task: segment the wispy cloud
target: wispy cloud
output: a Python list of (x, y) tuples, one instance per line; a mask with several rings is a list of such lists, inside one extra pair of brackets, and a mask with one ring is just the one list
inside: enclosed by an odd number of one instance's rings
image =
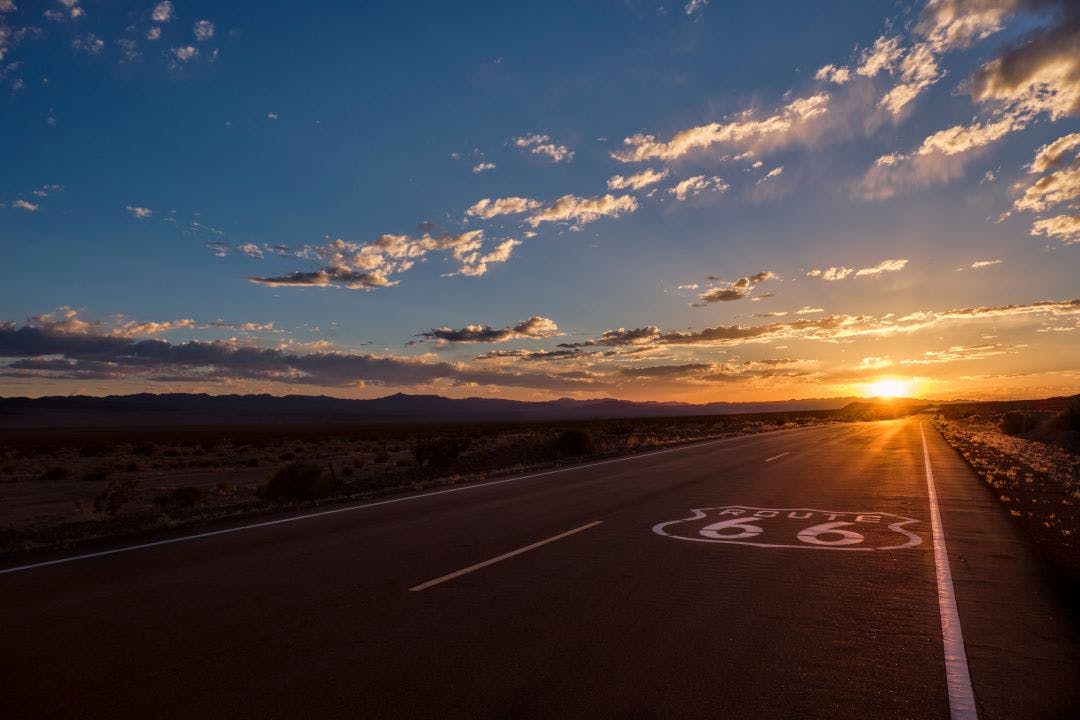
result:
[(590, 197), (580, 197), (572, 195), (564, 195), (527, 218), (526, 222), (533, 228), (545, 222), (566, 222), (577, 228), (603, 217), (618, 217), (626, 213), (631, 213), (638, 209), (638, 201), (631, 195), (614, 196), (608, 193), (602, 196)]
[(127, 205), (126, 209), (135, 219), (146, 219), (152, 216), (153, 212), (150, 208), (142, 207), (141, 206)]
[(502, 215), (521, 214), (537, 208), (541, 205), (539, 201), (527, 198), (517, 197), (505, 197), (496, 199), (483, 198), (467, 209), (466, 214), (472, 216), (487, 219)]
[(688, 177), (666, 191), (679, 201), (683, 201), (706, 192), (724, 193), (731, 186), (719, 176), (708, 177), (703, 175)]
[(531, 134), (514, 138), (513, 143), (517, 148), (528, 149), (530, 153), (547, 157), (555, 163), (570, 162), (574, 156), (574, 152), (564, 145), (553, 142), (548, 135), (536, 134)]

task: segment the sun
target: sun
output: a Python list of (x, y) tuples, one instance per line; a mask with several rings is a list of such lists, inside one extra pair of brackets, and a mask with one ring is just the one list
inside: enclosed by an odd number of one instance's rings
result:
[(889, 378), (891, 379), (882, 379), (872, 383), (867, 384), (865, 393), (867, 397), (882, 397), (887, 398), (906, 397), (910, 392), (912, 383), (909, 381)]

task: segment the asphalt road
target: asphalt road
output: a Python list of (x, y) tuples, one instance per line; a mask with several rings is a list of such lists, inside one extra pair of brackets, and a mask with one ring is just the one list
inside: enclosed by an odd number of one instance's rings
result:
[[(1080, 659), (1076, 620), (1051, 589), (1036, 557), (1000, 505), (926, 421), (914, 418), (889, 422), (835, 425), (743, 437), (501, 482), (470, 486), (168, 544), (0, 574), (0, 717), (25, 717), (676, 718), (681, 717), (827, 718), (1080, 718)], [(942, 533), (932, 532), (936, 505)], [(931, 500), (927, 458), (937, 499)]]

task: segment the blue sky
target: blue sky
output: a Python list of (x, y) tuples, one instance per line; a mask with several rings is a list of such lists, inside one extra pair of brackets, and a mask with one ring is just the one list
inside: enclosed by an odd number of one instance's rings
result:
[[(1080, 131), (1080, 26), (1072, 4), (1005, 0), (818, 4), (689, 2), (320, 4), (318, 11), (283, 3), (248, 4), (0, 0), (0, 234), (5, 260), (0, 270), (0, 393), (29, 395), (169, 390), (303, 392), (369, 397), (395, 391), (541, 398), (565, 395), (697, 400), (824, 396), (865, 392), (883, 379), (900, 379), (914, 395), (999, 397), (1080, 391), (1077, 321), (1080, 176), (1072, 136)], [(254, 348), (266, 353), (259, 368), (245, 363)]]

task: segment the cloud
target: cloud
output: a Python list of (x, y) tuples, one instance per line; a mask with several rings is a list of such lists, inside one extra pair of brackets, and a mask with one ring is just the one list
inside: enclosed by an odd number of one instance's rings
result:
[(498, 343), (511, 340), (545, 338), (559, 334), (556, 322), (544, 317), (534, 316), (513, 326), (496, 329), (489, 325), (469, 325), (460, 329), (453, 329), (448, 327), (436, 328), (418, 335), (417, 337), (448, 343)]
[(173, 3), (168, 0), (163, 0), (154, 7), (151, 17), (153, 21), (161, 23), (170, 21), (172, 19), (174, 10)]
[(1014, 202), (1014, 207), (1018, 210), (1024, 211), (1041, 212), (1055, 205), (1067, 202), (1080, 197), (1080, 159), (1069, 168), (1057, 171), (1038, 179), (1035, 183), (1025, 190), (1024, 194)]
[(708, 4), (710, 0), (689, 0), (684, 7), (684, 11), (686, 15), (691, 16), (703, 10)]
[(459, 363), (435, 362), (420, 358), (339, 352), (309, 352), (304, 354), (228, 341), (190, 341), (176, 344), (157, 339), (136, 339), (86, 332), (68, 332), (32, 324), (19, 327), (12, 323), (0, 323), (0, 357), (16, 359), (0, 369), (9, 376), (85, 379), (89, 378), (181, 382), (200, 382), (250, 380), (327, 387), (358, 387), (367, 385), (416, 387), (441, 382), (462, 386), (491, 385), (561, 391), (586, 390), (597, 386), (594, 380), (569, 374), (515, 372), (496, 369), (476, 369)]
[(215, 34), (215, 26), (211, 21), (205, 20), (199, 20), (194, 24), (193, 29), (194, 35), (197, 41), (207, 41), (213, 38)]
[(466, 210), (466, 215), (488, 219), (501, 215), (518, 214), (533, 210), (542, 205), (539, 201), (527, 198), (517, 197), (506, 197), (492, 200), (487, 198), (481, 199)]
[(548, 135), (532, 134), (514, 138), (513, 142), (516, 147), (529, 150), (532, 154), (546, 156), (555, 163), (570, 162), (574, 156), (574, 152), (564, 145), (553, 143)]
[(684, 201), (689, 197), (693, 197), (707, 191), (722, 193), (729, 189), (730, 185), (719, 176), (708, 177), (700, 175), (687, 178), (681, 181), (674, 186), (669, 188), (667, 192), (675, 196), (678, 201)]
[(857, 337), (889, 335), (916, 332), (952, 322), (1048, 316), (1055, 317), (1080, 315), (1080, 298), (1071, 300), (1038, 302), (990, 307), (971, 307), (940, 311), (919, 311), (904, 316), (838, 315), (744, 327), (737, 325), (712, 327), (697, 331), (663, 331), (652, 325), (634, 331), (618, 330), (604, 332), (600, 337), (580, 342), (562, 344), (558, 347), (573, 348), (627, 344), (626, 337), (631, 335), (635, 344), (653, 346), (720, 346), (794, 339), (824, 342), (837, 342)]
[(854, 268), (844, 267), (831, 267), (825, 270), (815, 269), (810, 271), (805, 274), (809, 277), (813, 277), (828, 281), (835, 281), (845, 279), (855, 272)]
[(1060, 24), (1034, 31), (1024, 38), (1022, 42), (980, 67), (969, 82), (972, 98), (981, 103), (993, 102), (1014, 110), (1035, 113), (1047, 113), (1051, 120), (1080, 115), (1080, 13), (1073, 4), (1067, 6), (1071, 11)]
[(768, 180), (773, 178), (778, 177), (783, 173), (784, 168), (783, 166), (779, 166), (769, 171), (766, 175), (759, 179), (756, 184), (760, 184)]
[(891, 37), (879, 36), (872, 47), (863, 52), (860, 63), (855, 72), (859, 75), (871, 78), (883, 72), (893, 72), (904, 52), (898, 37)]
[(608, 189), (613, 190), (638, 190), (661, 181), (668, 176), (669, 170), (666, 169), (659, 171), (649, 168), (625, 177), (621, 175), (614, 175), (607, 182)]
[(93, 33), (88, 33), (84, 36), (76, 36), (72, 41), (71, 45), (74, 50), (95, 55), (99, 54), (105, 46), (105, 41), (99, 38)]
[(828, 64), (820, 68), (815, 75), (815, 79), (828, 82), (839, 85), (849, 82), (851, 78), (851, 72), (849, 68), (845, 67), (838, 67), (832, 64)]
[(147, 40), (156, 41), (160, 39), (162, 31), (160, 27), (155, 26), (148, 29), (145, 36)]
[(624, 149), (612, 153), (612, 157), (623, 162), (637, 162), (654, 159), (668, 161), (675, 160), (695, 151), (704, 151), (717, 144), (731, 147), (741, 151), (780, 146), (790, 142), (803, 132), (807, 122), (827, 113), (830, 96), (827, 92), (795, 99), (772, 115), (762, 119), (755, 119), (751, 111), (740, 113), (733, 121), (703, 125), (676, 132), (668, 142), (658, 141), (654, 135), (637, 134), (624, 139)]
[(551, 204), (543, 208), (525, 220), (533, 228), (544, 222), (569, 222), (576, 228), (603, 217), (618, 217), (625, 213), (631, 213), (638, 209), (638, 201), (631, 195), (614, 196), (608, 193), (602, 196), (590, 197), (579, 197), (572, 195), (564, 195)]
[(895, 272), (903, 269), (909, 261), (909, 259), (889, 259), (883, 261), (877, 265), (860, 269), (854, 273), (856, 277), (870, 276), (874, 276), (882, 274), (886, 272)]
[(21, 209), (30, 212), (35, 212), (39, 209), (39, 205), (35, 203), (22, 199), (17, 199), (11, 203), (12, 207)]
[(151, 217), (153, 213), (151, 209), (144, 207), (130, 205), (126, 205), (126, 209), (135, 219), (145, 219)]
[(1060, 168), (1064, 163), (1064, 156), (1075, 148), (1080, 148), (1080, 133), (1072, 133), (1040, 147), (1036, 152), (1033, 161), (1028, 167), (1030, 173), (1041, 173)]
[(189, 45), (171, 48), (169, 51), (175, 60), (180, 63), (185, 63), (195, 58), (198, 54), (198, 48)]
[(943, 364), (961, 361), (979, 360), (1002, 355), (1013, 349), (1021, 346), (997, 343), (970, 346), (956, 345), (942, 351), (927, 351), (919, 358), (899, 360), (901, 365), (920, 365)]
[(826, 281), (833, 281), (842, 280), (852, 276), (859, 277), (874, 276), (889, 272), (901, 271), (907, 264), (910, 259), (887, 259), (874, 266), (862, 268), (857, 270), (849, 267), (831, 267), (825, 270), (815, 269), (805, 273), (809, 277), (819, 278)]
[(988, 267), (995, 265), (1001, 264), (1003, 261), (999, 259), (995, 259), (993, 260), (978, 260), (973, 262), (970, 267), (974, 269), (978, 269)]
[(659, 340), (662, 331), (656, 326), (651, 325), (629, 330), (622, 328), (604, 331), (600, 337), (592, 340), (570, 343), (560, 343), (558, 347), (571, 349), (583, 347), (602, 346), (650, 345)]
[(938, 52), (964, 48), (1001, 30), (1005, 18), (1024, 4), (1024, 0), (930, 0), (922, 11), (916, 30)]
[(762, 271), (750, 276), (745, 276), (731, 282), (724, 282), (714, 275), (706, 278), (711, 281), (719, 281), (720, 284), (710, 288), (699, 294), (699, 302), (694, 304), (695, 307), (702, 307), (708, 304), (740, 300), (748, 296), (751, 291), (760, 283), (768, 280), (777, 279), (777, 275), (770, 271)]
[(975, 122), (969, 125), (958, 125), (936, 132), (925, 138), (919, 148), (910, 154), (894, 153), (879, 157), (858, 184), (860, 194), (867, 199), (883, 199), (891, 197), (901, 190), (943, 183), (962, 175), (967, 165), (977, 156), (977, 152), (1008, 134), (1025, 127), (1031, 118), (1026, 115), (1009, 114), (987, 122)]
[[(455, 234), (425, 234), (419, 237), (404, 235), (383, 235), (371, 243), (363, 244), (337, 239), (322, 245), (306, 245), (294, 248), (279, 246), (262, 246), (257, 249), (264, 254), (295, 257), (319, 263), (320, 268), (267, 276), (258, 275), (247, 278), (253, 282), (270, 286), (291, 287), (338, 287), (367, 290), (395, 286), (398, 282), (392, 276), (408, 271), (434, 251), (444, 253), (457, 263), (457, 269), (450, 274), (476, 276), (486, 274), (489, 264), (505, 262), (520, 241), (512, 239), (504, 240), (485, 252), (483, 230), (474, 230)], [(250, 247), (240, 251), (252, 257), (263, 257)]]
[(900, 81), (882, 97), (878, 104), (895, 116), (900, 114), (902, 110), (924, 90), (944, 76), (929, 45), (921, 42), (910, 49), (899, 64)]
[(1042, 235), (1058, 239), (1067, 245), (1080, 242), (1080, 215), (1059, 215), (1054, 217), (1037, 220), (1032, 226), (1031, 232), (1032, 236)]
[(472, 171), (474, 174), (478, 174), (492, 170), (496, 168), (496, 164), (491, 162), (481, 162), (473, 166)]

